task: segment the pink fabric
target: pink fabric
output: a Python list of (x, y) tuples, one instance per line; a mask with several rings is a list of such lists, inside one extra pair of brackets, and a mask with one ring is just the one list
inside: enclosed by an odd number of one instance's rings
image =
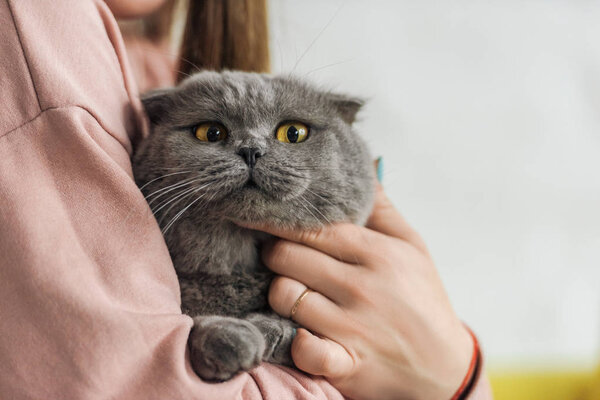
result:
[(156, 88), (174, 86), (176, 78), (176, 57), (170, 53), (169, 49), (166, 43), (155, 43), (145, 38), (127, 34), (124, 38), (128, 57), (137, 85), (141, 92)]
[(212, 384), (201, 381), (190, 368), (186, 343), (192, 320), (180, 312), (178, 282), (160, 231), (132, 177), (129, 159), (133, 142), (144, 133), (144, 120), (118, 28), (106, 5), (100, 0), (0, 0), (0, 96), (3, 108), (0, 117), (0, 399), (342, 399), (341, 395), (324, 380), (308, 377), (297, 371), (266, 364), (225, 383)]

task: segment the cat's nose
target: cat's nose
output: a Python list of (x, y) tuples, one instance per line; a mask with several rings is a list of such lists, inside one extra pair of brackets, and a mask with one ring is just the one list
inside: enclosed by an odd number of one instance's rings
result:
[(241, 156), (245, 161), (247, 165), (251, 168), (254, 168), (257, 159), (263, 155), (263, 154), (260, 150), (260, 149), (253, 147), (243, 147), (238, 150), (237, 154)]

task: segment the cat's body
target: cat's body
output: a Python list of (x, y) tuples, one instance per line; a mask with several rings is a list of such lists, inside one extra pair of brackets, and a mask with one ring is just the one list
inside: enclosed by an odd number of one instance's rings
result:
[[(258, 248), (268, 235), (241, 227), (235, 223), (261, 222), (288, 228), (311, 229), (337, 221), (364, 222), (371, 207), (373, 175), (369, 153), (361, 139), (350, 128), (361, 101), (321, 91), (294, 78), (230, 72), (220, 74), (205, 72), (189, 78), (176, 88), (154, 92), (142, 99), (152, 124), (152, 133), (138, 148), (134, 157), (134, 173), (161, 226), (180, 281), (183, 311), (193, 317), (195, 325), (190, 337), (191, 360), (195, 370), (202, 378), (224, 380), (241, 370), (250, 368), (262, 360), (291, 365), (290, 348), (296, 325), (291, 321), (275, 315), (267, 305), (267, 293), (272, 274), (261, 264)], [(299, 132), (305, 134), (300, 141)]]

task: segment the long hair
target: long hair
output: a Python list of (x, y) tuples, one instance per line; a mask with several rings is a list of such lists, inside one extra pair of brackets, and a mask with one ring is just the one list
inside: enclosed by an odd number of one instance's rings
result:
[(181, 59), (179, 70), (185, 73), (195, 72), (196, 66), (202, 69), (217, 70), (229, 69), (256, 72), (270, 72), (270, 67), (266, 0), (189, 0), (186, 20), (180, 53)]
[[(157, 42), (168, 40), (171, 35), (181, 39), (181, 44), (177, 52), (179, 61), (177, 67), (179, 80), (199, 70), (239, 70), (251, 72), (270, 72), (270, 65), (267, 12), (266, 0), (169, 0), (155, 12), (144, 18), (141, 24), (121, 22), (122, 28), (142, 34), (152, 41)], [(185, 18), (182, 36), (176, 33), (181, 33), (181, 18)]]

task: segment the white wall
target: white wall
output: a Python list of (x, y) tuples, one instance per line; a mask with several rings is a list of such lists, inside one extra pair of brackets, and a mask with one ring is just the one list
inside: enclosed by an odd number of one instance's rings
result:
[(501, 0), (481, 1), (366, 1), (270, 0), (273, 72), (295, 72), (344, 91), (370, 98), (359, 125), (375, 154), (385, 156), (384, 185), (398, 207), (426, 238), (456, 309), (480, 336), (491, 364), (593, 365), (600, 356), (600, 1)]

